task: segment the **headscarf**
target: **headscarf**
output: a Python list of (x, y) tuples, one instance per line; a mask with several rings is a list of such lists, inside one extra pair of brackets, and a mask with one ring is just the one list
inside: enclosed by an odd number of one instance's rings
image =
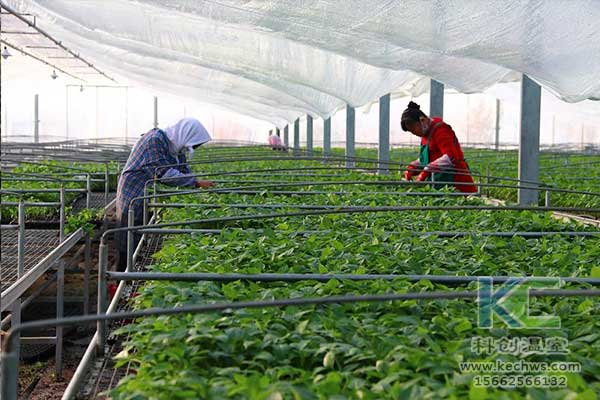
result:
[(176, 156), (180, 154), (183, 150), (187, 149), (191, 156), (193, 152), (193, 146), (204, 144), (211, 140), (211, 137), (204, 126), (197, 119), (191, 118), (183, 118), (174, 125), (165, 129), (165, 132), (169, 140), (169, 149), (172, 155)]

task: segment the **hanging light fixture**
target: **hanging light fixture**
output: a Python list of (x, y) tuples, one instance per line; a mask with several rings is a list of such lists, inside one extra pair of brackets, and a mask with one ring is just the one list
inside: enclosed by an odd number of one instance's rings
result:
[(80, 87), (80, 92), (83, 92), (84, 90), (84, 88), (82, 84)]
[(58, 76), (55, 70), (53, 70), (53, 72), (51, 76), (51, 77), (54, 81)]
[(5, 60), (9, 57), (13, 55), (11, 54), (6, 46), (4, 46), (4, 48), (1, 54), (2, 58), (6, 59)]

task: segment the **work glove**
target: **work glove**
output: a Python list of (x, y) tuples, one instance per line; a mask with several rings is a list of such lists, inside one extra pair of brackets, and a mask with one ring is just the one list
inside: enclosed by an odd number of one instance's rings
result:
[(417, 172), (419, 168), (420, 164), (419, 160), (416, 160), (412, 162), (407, 166), (407, 170), (404, 173), (404, 178), (408, 181), (412, 180), (412, 178)]
[(197, 188), (210, 188), (215, 186), (215, 184), (211, 181), (201, 180), (197, 180), (195, 186)]
[(418, 182), (423, 182), (427, 180), (430, 175), (430, 173), (431, 172), (423, 170), (417, 177), (416, 180)]

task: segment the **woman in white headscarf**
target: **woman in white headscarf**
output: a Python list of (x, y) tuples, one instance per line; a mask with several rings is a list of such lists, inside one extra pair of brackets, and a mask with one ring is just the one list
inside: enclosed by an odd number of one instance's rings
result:
[[(143, 195), (145, 184), (155, 178), (160, 178), (162, 183), (173, 186), (181, 186), (203, 188), (208, 188), (215, 185), (210, 181), (198, 180), (193, 177), (185, 155), (186, 150), (191, 155), (196, 148), (210, 141), (211, 137), (204, 126), (198, 120), (191, 118), (184, 118), (174, 125), (163, 130), (156, 128), (143, 135), (134, 146), (119, 180), (116, 199), (117, 217), (120, 227), (127, 227), (129, 206), (134, 210), (135, 225), (140, 225), (143, 220), (143, 206), (141, 201), (135, 201), (132, 205), (130, 200)], [(118, 269), (125, 270), (126, 246), (126, 233), (120, 233), (117, 238), (120, 247)], [(136, 245), (139, 240), (139, 235), (136, 235)]]

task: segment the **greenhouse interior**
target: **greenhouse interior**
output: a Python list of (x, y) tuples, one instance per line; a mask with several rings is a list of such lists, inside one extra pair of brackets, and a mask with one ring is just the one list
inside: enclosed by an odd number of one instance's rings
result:
[(551, 399), (596, 400), (600, 394), (600, 4), (590, 0), (402, 0), (1, 0), (0, 383), (1, 399), (332, 399)]

